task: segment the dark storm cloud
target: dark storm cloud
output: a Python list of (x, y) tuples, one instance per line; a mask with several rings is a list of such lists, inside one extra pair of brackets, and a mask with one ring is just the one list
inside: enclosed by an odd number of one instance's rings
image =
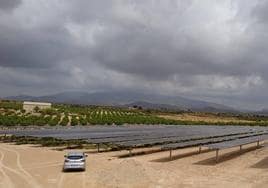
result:
[[(151, 80), (166, 80), (175, 75), (179, 75), (181, 80), (188, 80), (187, 75), (193, 78), (194, 75), (215, 75), (224, 77), (228, 77), (232, 76), (238, 79), (244, 80), (252, 75), (263, 76), (263, 65), (265, 65), (266, 58), (261, 58), (266, 56), (267, 46), (266, 40), (263, 40), (263, 36), (255, 31), (256, 26), (252, 23), (243, 23), (242, 27), (246, 27), (245, 31), (232, 31), (225, 32), (224, 28), (220, 23), (216, 23), (210, 30), (204, 31), (204, 29), (207, 25), (201, 23), (212, 20), (206, 20), (208, 17), (198, 20), (189, 18), (187, 12), (183, 12), (186, 15), (180, 14), (180, 16), (191, 21), (190, 23), (184, 22), (176, 28), (176, 24), (168, 21), (173, 19), (168, 15), (158, 23), (163, 25), (138, 24), (136, 23), (123, 25), (118, 19), (114, 24), (120, 24), (115, 26), (118, 31), (114, 33), (113, 30), (106, 36), (101, 36), (95, 49), (93, 54), (97, 61), (111, 69), (144, 77)], [(236, 27), (235, 20), (226, 20), (228, 30)], [(264, 7), (258, 4), (253, 8), (256, 13), (258, 9)], [(195, 12), (195, 14), (206, 14), (201, 8), (201, 12)], [(229, 37), (227, 43), (221, 38)], [(167, 28), (165, 21), (170, 24)], [(235, 32), (241, 32), (237, 36)], [(190, 8), (191, 9), (192, 4), (189, 4)], [(149, 17), (148, 20), (153, 19)], [(183, 29), (189, 27), (189, 29)], [(198, 21), (195, 23), (191, 22)]]
[(71, 42), (70, 37), (66, 31), (62, 28), (51, 28), (33, 29), (29, 30), (16, 28), (17, 29), (3, 28), (0, 32), (0, 66), (7, 67), (18, 67), (39, 68), (43, 68), (55, 65), (58, 61), (63, 61), (71, 57), (73, 53), (77, 50)]
[(8, 11), (9, 11), (13, 9), (14, 8), (15, 8), (21, 4), (21, 0), (1, 0), (0, 3), (0, 12), (1, 10)]
[[(249, 106), (253, 103), (254, 107), (262, 107), (260, 93), (268, 93), (267, 59), (268, 43), (267, 33), (268, 27), (268, 1), (235, 0), (209, 0), (199, 1), (182, 0), (126, 1), (94, 1), (72, 0), (68, 1), (24, 0), (0, 1), (0, 80), (1, 91), (0, 95), (14, 95), (30, 91), (29, 94), (55, 93), (59, 91), (70, 90), (96, 91), (101, 90), (136, 90), (148, 92), (160, 92), (166, 94), (192, 96), (196, 98), (202, 98), (216, 102), (225, 101), (229, 104)], [(239, 104), (238, 99), (245, 100)]]
[(176, 74), (220, 74), (225, 71), (228, 72), (228, 66), (223, 66), (224, 61), (222, 55), (215, 51), (209, 46), (203, 46), (204, 44), (182, 35), (180, 39), (175, 39), (171, 36), (164, 33), (152, 31), (140, 31), (136, 32), (130, 28), (119, 33), (104, 40), (100, 40), (99, 43), (95, 49), (93, 54), (97, 61), (112, 69), (124, 72), (138, 75), (154, 79), (168, 79), (169, 76)]
[(97, 20), (104, 20), (106, 21), (110, 19), (112, 9), (113, 5), (113, 1), (93, 1), (75, 0), (71, 0), (66, 3), (68, 8), (67, 11), (72, 14), (68, 16), (71, 20), (77, 23), (82, 23), (89, 22)]
[(259, 1), (259, 3), (253, 8), (252, 12), (252, 16), (255, 17), (257, 22), (260, 23), (264, 23), (268, 24), (268, 4), (267, 2), (262, 0), (263, 1)]

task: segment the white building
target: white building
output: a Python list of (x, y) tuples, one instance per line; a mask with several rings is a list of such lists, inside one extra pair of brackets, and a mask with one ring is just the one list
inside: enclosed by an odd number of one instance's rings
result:
[(23, 104), (23, 109), (27, 112), (34, 112), (36, 108), (41, 109), (47, 109), (51, 108), (52, 104), (51, 103), (35, 102), (24, 101)]

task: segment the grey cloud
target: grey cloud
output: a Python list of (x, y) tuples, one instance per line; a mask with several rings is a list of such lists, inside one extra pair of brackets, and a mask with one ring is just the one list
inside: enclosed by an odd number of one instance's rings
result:
[(112, 8), (114, 4), (113, 1), (93, 1), (75, 0), (71, 0), (67, 2), (66, 3), (66, 9), (68, 16), (68, 18), (77, 23), (82, 23), (89, 22), (97, 20), (102, 20), (104, 21), (108, 19), (111, 14)]
[(267, 1), (261, 0), (262, 1), (258, 1), (258, 2), (255, 6), (252, 11), (252, 16), (255, 17), (255, 21), (257, 21), (259, 23), (266, 23), (267, 25), (268, 21), (268, 5)]
[[(137, 27), (135, 24), (122, 27), (119, 25), (119, 31), (114, 33), (109, 31), (107, 37), (105, 32), (102, 36), (98, 36), (98, 43), (93, 50), (93, 55), (95, 60), (109, 68), (127, 73), (132, 73), (150, 79), (166, 79), (175, 74), (223, 74), (237, 74), (239, 71), (239, 67), (238, 70), (233, 70), (234, 66), (228, 56), (229, 51), (223, 52), (220, 49), (216, 50), (214, 44), (211, 44), (211, 40), (215, 40), (209, 38), (203, 39), (200, 33), (200, 38), (196, 38), (184, 32), (174, 33), (157, 28), (147, 28)], [(198, 30), (196, 34), (198, 35)]]
[(46, 67), (55, 65), (57, 62), (65, 60), (72, 57), (72, 56), (77, 50), (71, 40), (71, 38), (64, 28), (57, 28), (27, 29), (16, 28), (16, 29), (3, 28), (0, 32), (0, 66), (9, 67), (45, 68)]
[(261, 107), (259, 100), (268, 91), (267, 60), (268, 43), (267, 33), (267, 23), (268, 1), (262, 1), (255, 2), (248, 0), (228, 1), (221, 1), (205, 0), (201, 2), (197, 1), (172, 0), (168, 1), (85, 1), (81, 0), (61, 1), (32, 1), (31, 5), (28, 1), (9, 1), (0, 1), (0, 10), (13, 10), (12, 14), (4, 14), (0, 19), (0, 82), (1, 88), (6, 88), (5, 92), (1, 90), (0, 95), (14, 95), (30, 91), (35, 94), (50, 93), (67, 90), (97, 91), (102, 90), (136, 90), (144, 92), (162, 92), (167, 94), (191, 96), (231, 104), (250, 106)]
[[(207, 33), (202, 33), (204, 28), (200, 27), (192, 28), (197, 30), (176, 31), (175, 27), (173, 31), (165, 30), (165, 23), (161, 26), (146, 29), (141, 27), (135, 23), (132, 24), (114, 26), (119, 31), (114, 33), (108, 29), (108, 37), (105, 32), (103, 36), (99, 36), (98, 44), (93, 54), (97, 61), (109, 68), (127, 73), (135, 74), (150, 79), (167, 79), (174, 74), (202, 75), (212, 75), (216, 74), (224, 76), (249, 76), (252, 74), (259, 74), (263, 76), (263, 65), (267, 59), (261, 57), (265, 57), (267, 49), (267, 40), (263, 40), (263, 33), (257, 33), (255, 25), (242, 23), (249, 28), (244, 32), (240, 30), (242, 37), (230, 34), (230, 42), (221, 44), (221, 38), (226, 37), (224, 33), (217, 34), (212, 31), (207, 31)], [(251, 28), (253, 32), (247, 33)]]
[(0, 12), (1, 10), (8, 11), (9, 11), (19, 6), (22, 2), (21, 0), (1, 0), (0, 3)]

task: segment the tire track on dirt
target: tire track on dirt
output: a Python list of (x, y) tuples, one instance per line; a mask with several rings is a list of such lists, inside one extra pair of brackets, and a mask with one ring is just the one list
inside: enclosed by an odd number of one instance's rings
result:
[(3, 182), (6, 187), (10, 188), (14, 188), (14, 185), (10, 178), (6, 173), (3, 168), (3, 164), (2, 162), (5, 156), (3, 152), (0, 151), (1, 156), (0, 161), (0, 172), (3, 174), (4, 178), (4, 182)]
[(86, 188), (86, 172), (83, 172), (82, 177), (82, 188)]
[(7, 170), (13, 173), (14, 174), (15, 174), (21, 178), (30, 186), (33, 184), (28, 180), (28, 178), (22, 173), (17, 171), (19, 170), (12, 168), (11, 168), (7, 166), (3, 163), (2, 162), (2, 167)]
[(63, 186), (63, 184), (65, 175), (62, 171), (62, 175), (61, 173), (57, 186), (58, 188), (62, 188)]
[(32, 175), (24, 169), (21, 163), (20, 157), (20, 153), (15, 150), (6, 148), (2, 146), (2, 149), (10, 152), (15, 153), (16, 157), (16, 164), (18, 168), (21, 172), (22, 173), (17, 172), (17, 170), (10, 168), (6, 166), (4, 167), (7, 169), (8, 169), (13, 172), (20, 176), (24, 179), (25, 179), (28, 184), (35, 188), (41, 188), (41, 186), (40, 186)]
[(53, 165), (58, 164), (62, 164), (62, 162), (56, 161), (52, 162), (47, 162), (39, 163), (28, 165), (24, 165), (24, 169), (29, 169), (38, 167), (42, 166)]
[(57, 163), (48, 165), (44, 165), (40, 166), (42, 165), (39, 166), (29, 167), (24, 168), (28, 170), (35, 169), (46, 168), (51, 167), (55, 167), (62, 166), (62, 163)]
[(23, 179), (24, 179), (27, 184), (31, 185), (31, 182), (29, 182), (27, 177), (25, 177), (25, 175), (21, 173), (17, 172), (17, 169), (9, 168), (9, 167), (4, 165), (3, 163), (2, 166), (2, 167), (7, 170), (15, 174)]

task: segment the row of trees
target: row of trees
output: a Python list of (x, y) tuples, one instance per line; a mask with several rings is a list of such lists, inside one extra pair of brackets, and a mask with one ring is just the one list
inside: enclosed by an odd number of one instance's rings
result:
[(1, 108), (3, 109), (7, 109), (18, 110), (22, 110), (22, 102), (12, 101), (7, 100), (3, 100), (1, 101), (0, 102), (0, 110)]
[(117, 112), (113, 111), (112, 113), (108, 111), (108, 113), (96, 113), (96, 112), (88, 114), (85, 119), (82, 120), (85, 121), (89, 123), (90, 124), (109, 124), (107, 125), (114, 124), (118, 125), (127, 124), (178, 124), (178, 122), (174, 120), (169, 120), (162, 118), (161, 118), (147, 114), (139, 113), (132, 113), (134, 112), (129, 113), (125, 112), (126, 113)]
[(54, 116), (56, 117), (50, 116), (32, 116), (34, 115), (28, 116), (8, 115), (0, 115), (0, 125), (8, 126), (23, 125), (21, 126), (36, 125), (41, 126), (45, 125), (49, 125), (53, 126), (57, 125), (60, 121), (60, 116)]
[[(114, 125), (131, 124), (179, 124), (198, 125), (202, 124), (204, 125), (211, 124), (210, 122), (194, 121), (186, 121), (170, 120), (159, 117), (145, 111), (139, 110), (132, 110), (120, 108), (104, 107), (90, 106), (68, 105), (55, 105), (50, 109), (41, 110), (39, 109), (36, 110), (37, 113), (25, 113), (22, 109), (22, 104), (18, 102), (8, 101), (0, 101), (0, 125), (10, 126), (17, 125), (27, 126), (28, 125), (37, 125), (41, 126), (46, 125), (52, 125), (50, 126), (60, 125), (64, 126), (69, 125), (75, 126), (76, 125), (109, 125), (116, 124)], [(220, 125), (245, 125), (245, 122), (231, 122), (225, 123), (223, 122), (213, 123), (213, 124)], [(259, 121), (251, 122), (247, 123), (250, 125), (267, 125), (268, 121), (260, 119)], [(21, 111), (18, 113), (15, 111), (16, 109)]]
[(178, 122), (174, 120), (168, 120), (147, 114), (137, 113), (129, 113), (125, 112), (125, 113), (113, 111), (104, 112), (100, 111), (93, 111), (95, 112), (88, 113), (84, 115), (80, 114), (75, 114), (75, 115), (67, 113), (63, 114), (51, 115), (18, 115), (14, 114), (10, 115), (0, 115), (0, 125), (12, 126), (15, 125), (24, 125), (22, 126), (31, 125), (36, 125), (40, 126), (47, 125), (55, 126), (56, 125), (60, 125), (65, 126), (69, 124), (73, 126), (78, 125), (110, 125), (114, 124), (118, 125), (127, 124), (178, 124)]

